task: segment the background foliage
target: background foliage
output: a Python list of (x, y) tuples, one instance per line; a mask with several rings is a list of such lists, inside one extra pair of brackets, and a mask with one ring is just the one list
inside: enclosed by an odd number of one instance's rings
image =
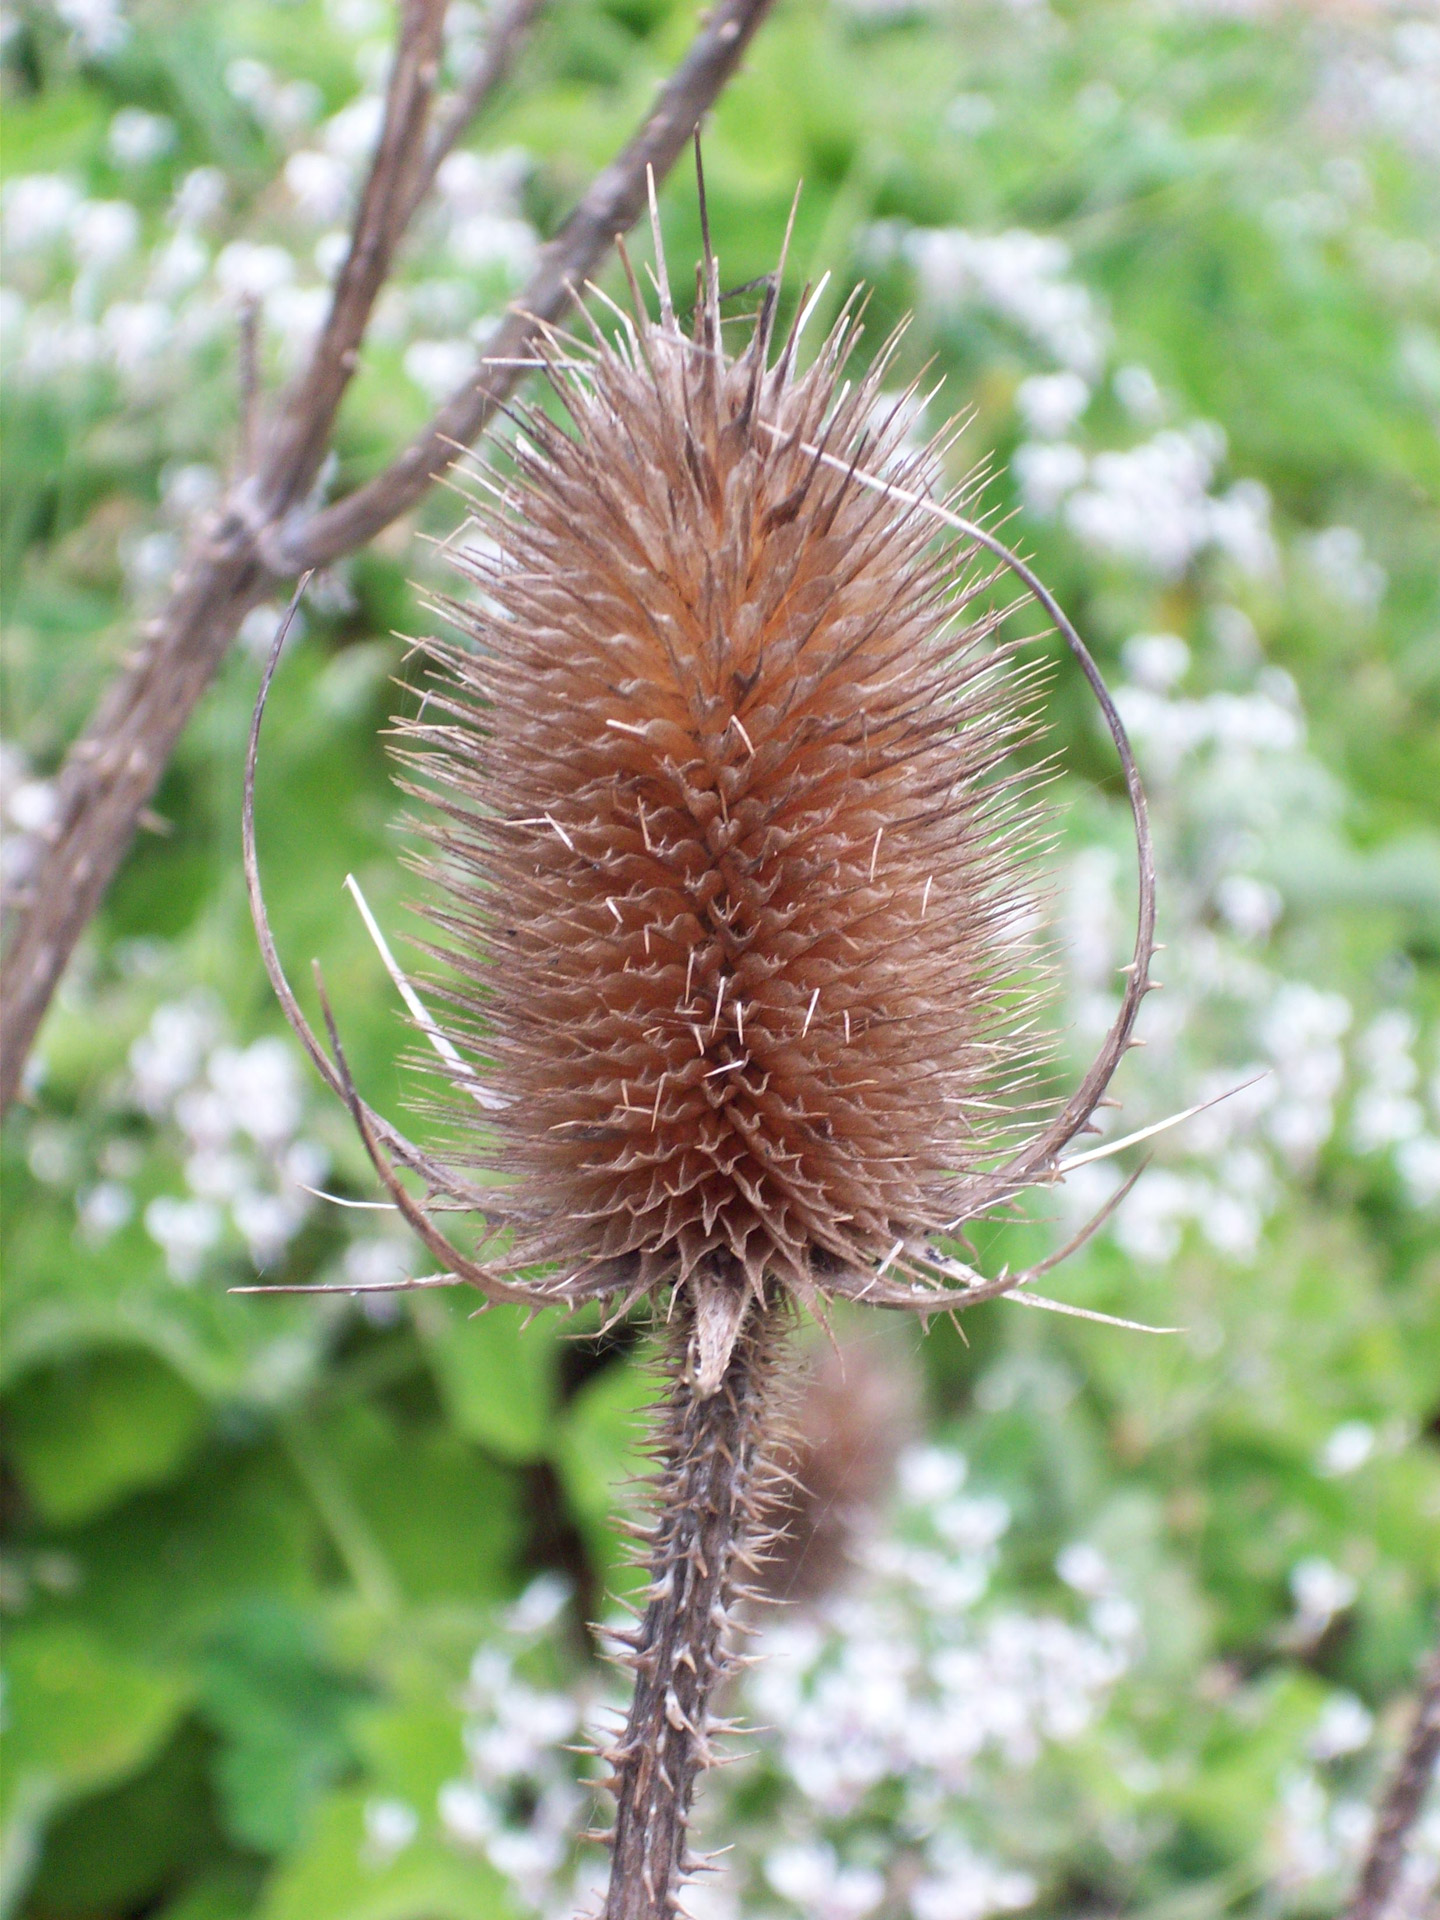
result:
[[(828, 314), (857, 277), (874, 284), (867, 339), (916, 307), (901, 370), (947, 376), (928, 419), (971, 408), (952, 471), (997, 456), (984, 503), (1008, 511), (1118, 682), (1156, 800), (1167, 968), (1121, 1087), (1132, 1127), (1266, 1068), (1268, 1077), (1175, 1136), (1103, 1238), (1054, 1281), (1069, 1302), (1187, 1329), (1157, 1340), (995, 1304), (954, 1331), (842, 1328), (853, 1370), (911, 1444), (853, 1583), (775, 1628), (749, 1707), (768, 1727), (711, 1809), (735, 1862), (698, 1911), (847, 1916), (1327, 1914), (1347, 1880), (1440, 1590), (1440, 584), (1435, 563), (1440, 452), (1440, 27), (1428, 5), (1278, 6), (1255, 0), (782, 0), (706, 134), (713, 221), (727, 282), (770, 268), (796, 180), (805, 181), (787, 300), (829, 268)], [(418, 1270), (383, 1216), (320, 1205), (305, 1188), (371, 1195), (356, 1149), (283, 1038), (247, 925), (237, 848), (242, 741), (274, 610), (260, 610), (203, 707), (45, 1031), (27, 1102), (5, 1131), (5, 1913), (45, 1920), (474, 1920), (568, 1911), (595, 1865), (572, 1841), (589, 1800), (561, 1746), (606, 1697), (581, 1626), (627, 1578), (614, 1531), (647, 1388), (642, 1330), (577, 1338), (427, 1294), (396, 1308), (227, 1294), (247, 1277), (359, 1280)], [(268, 379), (278, 384), (316, 320), (374, 118), (391, 22), (379, 1), (62, 0), (5, 14), (5, 859), (21, 872), (51, 805), (47, 777), (174, 566), (181, 529), (234, 458), (236, 303), (261, 301)], [(623, 137), (690, 30), (690, 7), (665, 0), (554, 0), (510, 88), (448, 170), (380, 312), (341, 427), (335, 474), (368, 472), (461, 373), (546, 232)], [(389, 985), (340, 887), (349, 870), (398, 934), (407, 884), (381, 733), (436, 564), (419, 534), (450, 532), (463, 510), (447, 495), (315, 588), (273, 701), (258, 832), (282, 952), (323, 958), (362, 1085), (397, 1116), (412, 1093)], [(1066, 766), (1055, 914), (1074, 1055), (1104, 1021), (1126, 946), (1127, 835), (1104, 742), (1065, 674), (1050, 702)], [(1105, 1160), (986, 1244), (991, 1263), (1037, 1250), (1109, 1191)], [(696, 250), (694, 189), (679, 178), (664, 196), (672, 262)], [(1433, 1817), (1407, 1897), (1418, 1916), (1440, 1853)], [(484, 19), (451, 7), (457, 65)]]

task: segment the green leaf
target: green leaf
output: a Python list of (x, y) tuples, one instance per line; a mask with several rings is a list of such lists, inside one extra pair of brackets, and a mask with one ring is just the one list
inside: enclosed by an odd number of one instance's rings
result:
[(0, 1877), (0, 1911), (6, 1911), (34, 1867), (40, 1831), (57, 1808), (135, 1773), (163, 1743), (187, 1705), (190, 1691), (187, 1680), (117, 1654), (81, 1628), (56, 1624), (12, 1628), (5, 1653), (6, 1761), (0, 1799), (5, 1864)]
[(629, 1510), (622, 1489), (647, 1466), (642, 1450), (649, 1428), (648, 1411), (657, 1398), (657, 1378), (641, 1360), (606, 1367), (585, 1384), (568, 1406), (557, 1436), (554, 1459), (571, 1510), (608, 1589), (628, 1592), (639, 1577), (631, 1568), (615, 1524)]
[(192, 1450), (209, 1420), (205, 1402), (161, 1360), (138, 1348), (83, 1353), (67, 1366), (41, 1369), (25, 1375), (6, 1398), (7, 1448), (28, 1495), (43, 1518), (61, 1525), (88, 1518), (124, 1494), (168, 1479)]
[(154, 1763), (140, 1774), (105, 1793), (70, 1806), (49, 1826), (32, 1892), (34, 1910), (45, 1915), (129, 1914), (142, 1909), (189, 1870), (212, 1857), (223, 1845), (216, 1824), (207, 1766), (209, 1744), (201, 1728), (187, 1722)]
[(479, 1604), (506, 1597), (514, 1590), (518, 1557), (524, 1534), (519, 1485), (514, 1475), (490, 1461), (460, 1437), (441, 1430), (401, 1427), (370, 1407), (356, 1407), (315, 1429), (311, 1465), (328, 1473), (331, 1494), (344, 1502), (347, 1525), (358, 1524), (368, 1548), (388, 1570), (398, 1594), (415, 1603), (442, 1600)]
[(510, 1306), (493, 1307), (472, 1318), (467, 1304), (430, 1297), (417, 1300), (416, 1323), (426, 1347), (447, 1412), (458, 1429), (501, 1458), (526, 1462), (544, 1457), (555, 1413), (558, 1327), (554, 1316), (546, 1314), (526, 1327), (524, 1310)]
[(256, 1899), (255, 1872), (247, 1865), (229, 1863), (205, 1875), (190, 1887), (172, 1904), (165, 1907), (158, 1920), (243, 1920), (254, 1912)]
[(310, 1807), (354, 1759), (344, 1719), (362, 1695), (356, 1683), (324, 1662), (316, 1621), (296, 1607), (265, 1599), (238, 1614), (212, 1641), (201, 1663), (201, 1706), (205, 1718), (224, 1738), (214, 1769), (226, 1828), (237, 1843), (261, 1852), (278, 1853), (295, 1844)]
[(143, 1494), (59, 1539), (65, 1553), (83, 1570), (76, 1590), (44, 1601), (54, 1618), (85, 1625), (137, 1653), (186, 1654), (238, 1609), (259, 1596), (300, 1600), (316, 1592), (317, 1531), (314, 1518), (279, 1454), (269, 1446), (202, 1454), (203, 1469), (172, 1490)]
[(400, 1801), (388, 1802), (350, 1790), (330, 1797), (316, 1820), (308, 1843), (277, 1875), (260, 1910), (261, 1920), (518, 1920), (519, 1911), (500, 1876), (485, 1861), (463, 1855), (426, 1830), (388, 1857), (374, 1839), (377, 1808), (420, 1819), (419, 1811)]
[(486, 1861), (458, 1847), (445, 1836), (437, 1812), (441, 1787), (465, 1773), (462, 1721), (450, 1681), (429, 1663), (419, 1662), (397, 1679), (403, 1702), (357, 1715), (354, 1732), (367, 1764), (366, 1788), (333, 1793), (320, 1809), (298, 1854), (279, 1871), (262, 1908), (262, 1920), (516, 1920), (517, 1909), (502, 1879)]

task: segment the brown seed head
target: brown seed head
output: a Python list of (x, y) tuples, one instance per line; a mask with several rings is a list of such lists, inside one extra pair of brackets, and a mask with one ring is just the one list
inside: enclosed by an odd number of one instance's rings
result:
[(873, 427), (882, 363), (857, 385), (838, 385), (854, 322), (844, 315), (809, 372), (795, 373), (793, 341), (769, 367), (771, 298), (738, 360), (723, 354), (713, 262), (692, 337), (639, 315), (620, 338), (548, 369), (570, 427), (532, 411), (516, 444), (518, 475), (498, 505), (478, 510), (489, 548), (463, 562), (482, 591), (476, 606), (452, 609), (468, 645), (430, 644), (433, 681), (407, 757), (431, 796), (441, 951), (459, 979), (452, 1032), (503, 1101), (476, 1159), (516, 1179), (516, 1265), (564, 1263), (569, 1295), (698, 1286), (701, 1391), (719, 1378), (746, 1300), (777, 1284), (812, 1302), (822, 1291), (858, 1291), (955, 1212), (956, 1183), (1002, 1143), (1034, 1033), (1016, 1037), (1038, 815), (1010, 756), (1032, 730), (1023, 675), (993, 638), (993, 615), (966, 625), (967, 586), (924, 515), (835, 471), (816, 450), (926, 492), (938, 472), (934, 449), (905, 454), (900, 419)]

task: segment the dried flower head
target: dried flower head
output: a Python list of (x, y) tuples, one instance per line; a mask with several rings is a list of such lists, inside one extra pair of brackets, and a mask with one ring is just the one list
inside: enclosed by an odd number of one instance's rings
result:
[(1035, 824), (1023, 774), (1003, 770), (1030, 725), (1014, 660), (990, 642), (993, 616), (965, 621), (973, 580), (937, 551), (929, 518), (823, 464), (814, 448), (928, 489), (935, 452), (900, 453), (904, 408), (871, 425), (887, 353), (857, 385), (836, 391), (855, 325), (848, 310), (803, 376), (791, 340), (769, 368), (770, 298), (738, 359), (724, 354), (713, 263), (693, 334), (640, 318), (617, 340), (547, 368), (572, 430), (528, 412), (512, 485), (476, 515), (490, 545), (461, 562), (482, 591), (477, 605), (451, 609), (469, 644), (433, 644), (424, 718), (405, 727), (415, 764), (438, 793), (431, 915), (457, 979), (451, 1027), (501, 1098), (483, 1164), (515, 1177), (513, 1265), (561, 1265), (564, 1290), (630, 1297), (668, 1286), (721, 1292), (732, 1312), (774, 1283), (812, 1304), (822, 1292), (856, 1292), (961, 1211), (960, 1183), (990, 1157), (1013, 1114), (1002, 1102), (1029, 1062), (1033, 1037), (1016, 1004), (1033, 904)]
[[(460, 554), (478, 594), (444, 606), (464, 640), (425, 642), (431, 676), (419, 717), (401, 724), (412, 791), (426, 796), (432, 919), (449, 973), (445, 1031), (408, 995), (471, 1126), (464, 1160), (508, 1182), (504, 1195), (428, 1159), (370, 1111), (306, 1030), (312, 1056), (349, 1101), (396, 1202), (455, 1277), (532, 1304), (683, 1296), (696, 1333), (691, 1380), (703, 1396), (716, 1388), (749, 1305), (781, 1293), (819, 1310), (828, 1294), (928, 1312), (1013, 1289), (1020, 1275), (985, 1284), (934, 1238), (1055, 1173), (1109, 1083), (1146, 985), (1152, 910), (1143, 801), (1123, 732), (1083, 644), (1035, 577), (988, 533), (934, 497), (943, 443), (906, 447), (907, 404), (878, 405), (895, 338), (858, 383), (842, 379), (859, 330), (852, 297), (808, 371), (797, 364), (804, 308), (772, 363), (778, 272), (737, 357), (725, 352), (717, 265), (706, 241), (692, 328), (679, 326), (661, 270), (658, 322), (636, 297), (617, 334), (582, 344), (543, 330), (537, 360), (568, 423), (534, 406), (517, 415), (513, 478), (474, 505), (481, 541)], [(1057, 622), (1097, 693), (1122, 755), (1141, 845), (1141, 925), (1121, 1014), (1081, 1090), (1044, 1126), (1033, 1110), (1036, 856), (1044, 822), (1018, 748), (1034, 740), (1033, 675), (997, 637), (994, 609), (973, 616), (976, 547), (999, 557)], [(397, 1181), (383, 1148), (510, 1236), (502, 1256), (482, 1265), (459, 1254)], [(252, 881), (271, 977), (298, 1020), (260, 913)], [(969, 536), (958, 553), (936, 550), (937, 522)]]
[[(258, 932), (275, 988), (321, 1072), (344, 1097), (394, 1203), (446, 1269), (424, 1284), (472, 1283), (491, 1300), (627, 1306), (659, 1293), (671, 1322), (670, 1385), (656, 1430), (655, 1526), (642, 1536), (650, 1580), (642, 1621), (616, 1640), (636, 1679), (626, 1727), (605, 1753), (617, 1804), (606, 1920), (670, 1920), (691, 1862), (686, 1841), (695, 1778), (709, 1760), (714, 1692), (734, 1663), (725, 1634), (735, 1603), (756, 1593), (766, 1514), (776, 1518), (776, 1377), (785, 1306), (843, 1295), (925, 1314), (1013, 1291), (1044, 1267), (984, 1282), (936, 1237), (1065, 1169), (1064, 1150), (1103, 1097), (1147, 986), (1154, 909), (1143, 797), (1123, 730), (1084, 645), (1029, 568), (934, 493), (941, 449), (905, 450), (903, 404), (877, 420), (877, 395), (894, 343), (859, 383), (842, 383), (858, 323), (849, 304), (807, 372), (797, 362), (803, 310), (771, 364), (778, 271), (739, 356), (725, 352), (717, 265), (706, 238), (692, 329), (682, 331), (670, 303), (656, 219), (660, 319), (619, 313), (622, 333), (584, 345), (542, 330), (539, 362), (569, 426), (535, 407), (519, 416), (514, 478), (475, 510), (486, 543), (463, 560), (479, 596), (448, 608), (464, 642), (426, 644), (431, 674), (420, 713), (401, 727), (411, 791), (424, 796), (443, 1030), (385, 955), (468, 1120), (466, 1156), (485, 1182), (429, 1158), (366, 1106), (353, 1085), (328, 1004), (329, 1056), (304, 1023), (265, 926), (253, 848), (253, 779), (263, 688), (247, 770), (246, 857)], [(986, 612), (973, 619), (975, 547), (1001, 560), (1053, 618), (1097, 694), (1123, 760), (1140, 847), (1141, 921), (1120, 1014), (1080, 1089), (1046, 1122), (1032, 1103), (1035, 858), (1042, 822), (1017, 750), (1034, 739), (1028, 676)], [(496, 1252), (484, 1263), (458, 1251), (397, 1174), (397, 1161), (484, 1222)], [(937, 524), (967, 536), (959, 560), (934, 549)]]

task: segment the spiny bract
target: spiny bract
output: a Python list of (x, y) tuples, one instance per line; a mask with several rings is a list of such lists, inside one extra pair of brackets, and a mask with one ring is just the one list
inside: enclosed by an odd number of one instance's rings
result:
[(546, 364), (569, 427), (530, 412), (516, 441), (517, 478), (476, 516), (487, 541), (463, 561), (481, 591), (472, 606), (449, 605), (469, 644), (430, 644), (433, 679), (407, 755), (433, 799), (442, 954), (458, 975), (456, 1034), (498, 1096), (474, 1158), (515, 1178), (511, 1266), (560, 1263), (553, 1297), (632, 1296), (673, 1283), (726, 1301), (705, 1370), (716, 1379), (746, 1299), (777, 1285), (812, 1303), (821, 1292), (863, 1293), (955, 1214), (964, 1179), (1016, 1124), (1015, 1092), (1032, 1039), (1021, 1017), (1037, 813), (1009, 759), (1031, 729), (1022, 675), (985, 618), (965, 625), (968, 590), (925, 515), (828, 464), (823, 455), (925, 491), (939, 470), (935, 447), (906, 453), (900, 412), (879, 409), (880, 365), (854, 387), (839, 382), (856, 326), (847, 310), (808, 373), (795, 371), (795, 336), (770, 366), (773, 288), (739, 359), (724, 355), (714, 261), (708, 262), (692, 338), (665, 309), (579, 355), (551, 339)]

